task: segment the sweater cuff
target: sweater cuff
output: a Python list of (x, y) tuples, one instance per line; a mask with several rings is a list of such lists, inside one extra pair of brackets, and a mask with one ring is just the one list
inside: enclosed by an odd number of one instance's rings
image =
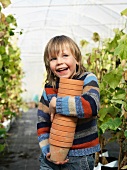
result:
[(44, 156), (44, 158), (47, 154), (48, 152), (49, 154), (49, 144), (43, 147), (42, 148), (42, 153)]
[(56, 104), (56, 113), (61, 114), (68, 116), (69, 115), (68, 102), (69, 97), (67, 96), (65, 97), (57, 97)]

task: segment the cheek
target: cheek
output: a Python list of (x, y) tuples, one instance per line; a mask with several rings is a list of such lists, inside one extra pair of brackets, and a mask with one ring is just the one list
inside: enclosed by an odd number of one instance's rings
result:
[(52, 63), (50, 63), (50, 68), (53, 73), (55, 69), (55, 67), (53, 63)]

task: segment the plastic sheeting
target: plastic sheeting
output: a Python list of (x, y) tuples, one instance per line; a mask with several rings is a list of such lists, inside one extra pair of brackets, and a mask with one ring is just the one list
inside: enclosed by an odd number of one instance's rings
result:
[(98, 32), (102, 39), (108, 37), (113, 37), (113, 28), (124, 28), (126, 19), (120, 15), (121, 11), (127, 8), (127, 0), (35, 0), (11, 0), (12, 4), (7, 8), (3, 10), (4, 13), (9, 14), (13, 14), (17, 20), (18, 26), (19, 29), (23, 29), (23, 34), (19, 38), (19, 46), (21, 49), (21, 56), (23, 64), (23, 68), (25, 72), (25, 77), (23, 80), (23, 86), (27, 91), (24, 95), (25, 99), (31, 100), (34, 95), (39, 95), (42, 91), (42, 87), (44, 76), (45, 70), (43, 60), (43, 54), (44, 48), (49, 39), (56, 35), (64, 34), (70, 37), (76, 41), (79, 46), (80, 40), (84, 39), (90, 42), (91, 46), (95, 45), (91, 39), (93, 32)]

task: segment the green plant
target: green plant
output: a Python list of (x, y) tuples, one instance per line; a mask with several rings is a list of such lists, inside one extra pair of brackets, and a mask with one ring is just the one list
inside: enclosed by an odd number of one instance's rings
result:
[[(12, 119), (12, 117), (17, 115), (20, 111), (20, 108), (23, 103), (23, 102), (21, 95), (22, 91), (23, 93), (22, 86), (22, 80), (24, 73), (23, 73), (21, 65), (20, 50), (16, 43), (17, 34), (18, 35), (22, 33), (23, 32), (16, 32), (17, 25), (16, 20), (13, 15), (9, 14), (11, 15), (5, 16), (2, 12), (2, 4), (4, 8), (5, 7), (9, 5), (11, 1), (7, 0), (6, 2), (2, 0), (0, 0), (1, 3), (0, 8), (0, 14), (1, 18), (0, 27), (0, 136), (5, 135), (5, 131), (2, 129), (4, 128), (2, 124), (5, 120)], [(2, 145), (0, 148), (2, 148), (1, 150), (3, 149)]]
[[(112, 140), (116, 140), (119, 144), (120, 146), (119, 161), (119, 169), (125, 165), (126, 164), (124, 160), (126, 159), (127, 151), (127, 115), (126, 117), (127, 111), (127, 84), (124, 74), (125, 76), (125, 71), (127, 68), (126, 62), (127, 60), (127, 34), (123, 32), (125, 31), (124, 30), (114, 29), (115, 34), (114, 38), (105, 39), (105, 40), (101, 42), (101, 38), (96, 38), (101, 36), (97, 35), (97, 33), (92, 36), (97, 36), (92, 40), (96, 40), (96, 43), (98, 43), (98, 48), (93, 48), (91, 53), (86, 54), (87, 62), (85, 65), (86, 68), (96, 74), (98, 78), (100, 87), (100, 94), (101, 106), (99, 111), (98, 122), (99, 134), (100, 138), (101, 148), (103, 151), (104, 146), (109, 142)], [(104, 138), (103, 134), (107, 131), (107, 130), (111, 132), (112, 136), (112, 137), (108, 139)]]

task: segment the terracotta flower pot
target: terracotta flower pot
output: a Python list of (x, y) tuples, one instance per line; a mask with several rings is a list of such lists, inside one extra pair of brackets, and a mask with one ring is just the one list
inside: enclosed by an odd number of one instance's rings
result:
[(52, 160), (57, 162), (58, 161), (65, 160), (68, 153), (68, 151), (70, 147), (62, 148), (64, 147), (56, 146), (51, 144), (50, 148), (51, 158)]
[[(74, 133), (75, 131), (75, 127), (67, 126), (63, 126), (56, 124), (53, 122), (52, 124), (52, 128), (60, 131), (69, 132)], [(59, 133), (58, 135), (60, 135)]]
[(55, 118), (53, 122), (53, 123), (63, 126), (68, 126), (66, 127), (70, 126), (68, 127), (74, 127), (75, 129), (76, 125), (76, 122), (72, 121), (68, 121)]
[(76, 90), (64, 89), (60, 89), (58, 90), (59, 96), (61, 94), (65, 94), (66, 96), (66, 94), (70, 96), (72, 95), (75, 96), (81, 95), (81, 92), (77, 90), (76, 92)]
[(68, 136), (73, 138), (74, 137), (74, 133), (73, 132), (71, 133), (72, 132), (67, 132), (58, 130), (51, 128), (50, 133), (54, 134), (55, 135), (60, 133), (61, 136)]
[[(51, 135), (53, 138), (50, 137), (50, 143), (53, 144), (55, 143), (55, 146), (63, 147), (63, 148), (70, 148), (72, 146), (72, 139), (70, 138), (70, 142), (61, 141), (59, 140), (61, 138), (56, 135), (53, 134), (53, 135)], [(68, 138), (66, 137), (66, 139)], [(53, 138), (55, 138), (54, 140)], [(64, 137), (65, 138), (65, 137)], [(55, 140), (56, 139), (56, 140)]]
[[(73, 142), (75, 131), (76, 126), (77, 122), (77, 118), (75, 117), (71, 117), (58, 114), (56, 114), (53, 120), (52, 125), (50, 132), (50, 136), (49, 140), (50, 146), (50, 151), (51, 155), (50, 159), (54, 161), (64, 161)], [(82, 93), (83, 85), (83, 81), (79, 80), (69, 79), (61, 78), (60, 80), (58, 92), (58, 96), (62, 97), (67, 96), (80, 96)]]
[(57, 119), (65, 121), (69, 122), (67, 121), (72, 122), (78, 123), (77, 122), (77, 118), (75, 117), (71, 117), (67, 116), (69, 117), (65, 116), (59, 114), (56, 114), (55, 117), (55, 119), (59, 120)]

